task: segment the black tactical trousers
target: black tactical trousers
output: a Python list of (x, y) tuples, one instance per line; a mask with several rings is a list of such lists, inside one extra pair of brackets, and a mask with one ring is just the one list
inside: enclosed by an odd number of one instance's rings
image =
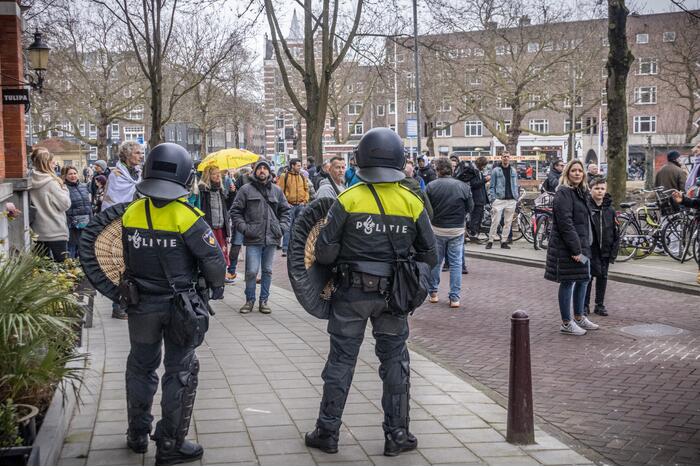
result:
[(408, 429), (409, 415), (409, 392), (410, 380), (409, 357), (406, 341), (409, 332), (406, 318), (390, 314), (385, 299), (377, 292), (364, 292), (358, 288), (345, 288), (337, 291), (334, 295), (328, 329), (330, 336), (330, 353), (321, 377), (324, 381), (323, 393), (317, 426), (327, 431), (337, 432), (340, 428), (342, 415), (351, 384), (358, 355), (364, 336), (367, 320), (372, 320), (373, 334), (376, 341), (375, 352), (380, 361), (379, 374), (383, 382), (382, 406), (385, 414), (383, 427), (386, 432), (400, 427)]
[(126, 367), (126, 380), (128, 423), (130, 432), (136, 434), (150, 433), (152, 426), (151, 406), (158, 386), (158, 377), (156, 372), (161, 362), (161, 349), (164, 343), (164, 364), (165, 370), (162, 380), (162, 398), (161, 402), (162, 416), (156, 427), (155, 438), (170, 439), (180, 441), (184, 439), (188, 430), (197, 388), (199, 367), (194, 347), (182, 347), (172, 342), (169, 331), (171, 310), (142, 312), (130, 306), (128, 323), (131, 348)]

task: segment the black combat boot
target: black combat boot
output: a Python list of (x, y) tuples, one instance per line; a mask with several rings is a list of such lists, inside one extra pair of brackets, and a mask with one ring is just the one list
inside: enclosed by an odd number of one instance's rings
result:
[(339, 433), (325, 430), (318, 427), (312, 432), (307, 432), (305, 436), (305, 442), (306, 446), (316, 448), (326, 453), (333, 454), (338, 452), (338, 445)]
[(135, 453), (140, 453), (138, 454), (146, 453), (148, 449), (149, 433), (144, 433), (140, 434), (129, 431), (127, 433), (127, 446)]
[(390, 431), (385, 431), (385, 439), (384, 456), (394, 457), (405, 451), (409, 451), (417, 448), (417, 438), (409, 432), (407, 428), (397, 428)]
[(175, 439), (162, 438), (157, 441), (157, 448), (155, 460), (155, 465), (172, 465), (186, 463), (201, 459), (204, 451), (201, 445), (188, 440), (185, 440), (178, 443)]

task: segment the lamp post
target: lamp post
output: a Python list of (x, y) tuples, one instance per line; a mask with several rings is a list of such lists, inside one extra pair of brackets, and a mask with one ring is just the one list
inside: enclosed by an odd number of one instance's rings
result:
[(31, 75), (28, 76), (28, 83), (32, 88), (40, 93), (43, 88), (44, 76), (48, 66), (49, 53), (51, 49), (42, 41), (42, 33), (37, 30), (34, 34), (34, 40), (27, 50), (28, 50), (29, 63), (30, 67), (36, 74), (36, 79)]

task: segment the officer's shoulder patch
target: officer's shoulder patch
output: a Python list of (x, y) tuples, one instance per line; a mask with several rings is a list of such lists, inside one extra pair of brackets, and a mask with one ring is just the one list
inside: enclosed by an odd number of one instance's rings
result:
[(213, 232), (211, 229), (208, 229), (202, 236), (204, 243), (211, 247), (215, 247), (217, 246), (217, 242)]

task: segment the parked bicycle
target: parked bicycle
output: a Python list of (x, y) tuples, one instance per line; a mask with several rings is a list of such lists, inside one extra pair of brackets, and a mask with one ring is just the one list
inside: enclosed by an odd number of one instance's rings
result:
[(536, 197), (530, 224), (533, 232), (533, 245), (535, 250), (547, 250), (549, 241), (551, 233), (551, 229), (553, 222), (553, 205), (554, 193), (545, 192)]

